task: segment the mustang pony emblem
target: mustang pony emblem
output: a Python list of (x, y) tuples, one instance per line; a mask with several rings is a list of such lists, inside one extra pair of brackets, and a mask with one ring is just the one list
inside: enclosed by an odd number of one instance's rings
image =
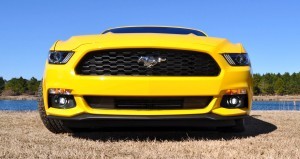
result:
[(137, 62), (140, 63), (144, 63), (144, 66), (148, 67), (146, 68), (150, 68), (152, 67), (158, 63), (165, 61), (166, 61), (166, 58), (162, 58), (160, 57), (156, 58), (152, 56), (141, 56), (138, 60)]

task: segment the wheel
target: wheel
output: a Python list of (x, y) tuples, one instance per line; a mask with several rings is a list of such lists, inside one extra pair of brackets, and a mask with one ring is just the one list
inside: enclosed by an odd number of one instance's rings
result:
[(41, 119), (46, 128), (50, 131), (54, 133), (71, 133), (72, 131), (68, 127), (64, 126), (62, 121), (58, 119), (52, 119), (47, 117), (45, 110), (44, 102), (43, 98), (42, 81), (41, 83), (38, 90), (38, 109), (40, 116)]
[(221, 127), (217, 128), (219, 131), (224, 132), (244, 132), (245, 130), (245, 120), (243, 119), (236, 119), (235, 121), (235, 125), (233, 126), (225, 127)]

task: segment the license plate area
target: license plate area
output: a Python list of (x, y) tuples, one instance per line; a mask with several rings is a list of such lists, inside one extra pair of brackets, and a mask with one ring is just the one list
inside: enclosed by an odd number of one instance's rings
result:
[(126, 97), (128, 98), (119, 98), (115, 99), (115, 107), (121, 109), (181, 109), (183, 106), (184, 99), (182, 98), (130, 98)]

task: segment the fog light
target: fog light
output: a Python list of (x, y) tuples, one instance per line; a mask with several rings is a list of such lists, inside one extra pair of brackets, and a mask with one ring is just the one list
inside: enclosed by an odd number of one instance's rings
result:
[(49, 94), (48, 101), (49, 107), (51, 107), (63, 109), (67, 109), (72, 108), (76, 106), (76, 103), (73, 96), (71, 95), (57, 95)]
[(241, 95), (224, 95), (222, 98), (221, 104), (219, 104), (223, 107), (228, 108), (244, 108), (248, 107), (248, 99), (247, 94), (243, 94)]
[(227, 100), (227, 104), (233, 107), (239, 107), (240, 106), (242, 102), (240, 98), (237, 96), (231, 96), (233, 97), (229, 97)]
[(64, 97), (59, 97), (59, 104), (61, 105), (65, 105), (67, 103), (67, 99)]

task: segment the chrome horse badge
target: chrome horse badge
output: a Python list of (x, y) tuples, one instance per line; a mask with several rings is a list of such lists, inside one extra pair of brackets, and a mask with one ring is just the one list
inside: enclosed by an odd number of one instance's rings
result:
[(145, 67), (146, 66), (148, 68), (150, 68), (157, 64), (161, 62), (166, 61), (166, 58), (162, 58), (160, 57), (156, 58), (152, 56), (141, 56), (138, 60), (137, 62), (139, 63), (143, 63)]

